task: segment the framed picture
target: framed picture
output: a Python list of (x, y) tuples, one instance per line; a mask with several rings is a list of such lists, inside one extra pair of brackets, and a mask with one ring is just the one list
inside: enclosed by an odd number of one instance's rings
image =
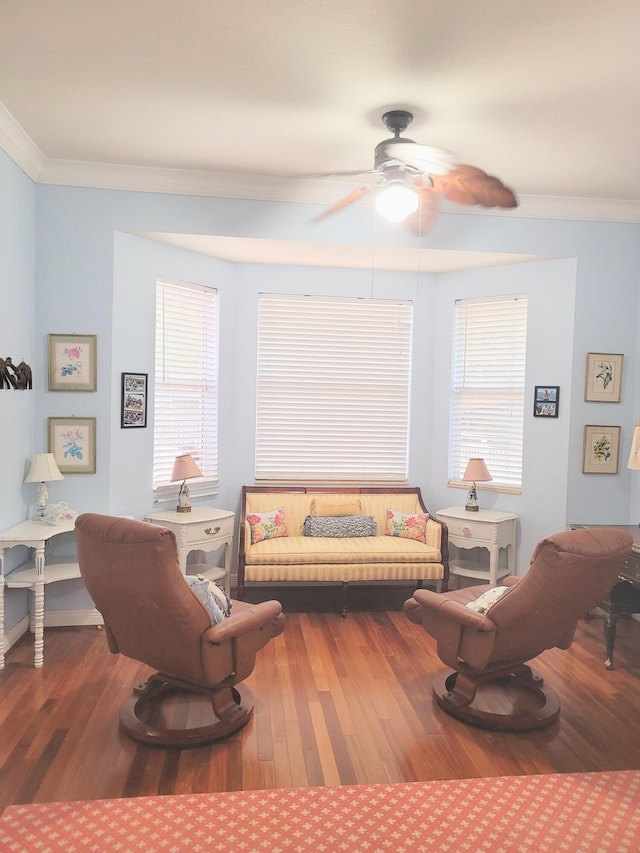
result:
[(57, 464), (62, 474), (92, 474), (96, 472), (96, 418), (68, 417), (49, 417), (48, 422), (48, 451), (53, 454)]
[(48, 350), (49, 382), (48, 387), (50, 391), (82, 391), (95, 392), (97, 388), (97, 340), (95, 335), (60, 334), (48, 334)]
[(584, 444), (583, 473), (606, 474), (616, 474), (618, 470), (618, 465), (620, 434), (621, 426), (601, 426), (585, 425)]
[(147, 426), (147, 383), (148, 373), (132, 373), (124, 372), (122, 376), (121, 421), (121, 428), (139, 428)]
[(588, 353), (587, 358), (585, 392), (585, 401), (593, 401), (619, 403), (621, 399), (621, 385), (623, 361), (623, 354), (594, 353)]
[(535, 386), (534, 393), (534, 409), (533, 411), (534, 417), (540, 417), (557, 418), (559, 407), (559, 396), (560, 390), (559, 386), (544, 385), (542, 386)]

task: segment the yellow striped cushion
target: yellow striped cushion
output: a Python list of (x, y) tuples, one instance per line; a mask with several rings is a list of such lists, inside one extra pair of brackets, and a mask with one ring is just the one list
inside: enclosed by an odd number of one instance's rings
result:
[(427, 563), (394, 563), (330, 564), (316, 564), (294, 565), (283, 564), (273, 565), (247, 565), (244, 579), (248, 582), (340, 582), (344, 583), (362, 581), (441, 580), (444, 573), (443, 565), (437, 562)]
[(283, 538), (265, 540), (250, 547), (246, 554), (246, 565), (303, 564), (354, 563), (383, 563), (388, 562), (405, 563), (419, 563), (440, 562), (441, 556), (440, 551), (432, 546), (414, 540), (383, 536), (350, 538), (300, 537), (292, 536)]

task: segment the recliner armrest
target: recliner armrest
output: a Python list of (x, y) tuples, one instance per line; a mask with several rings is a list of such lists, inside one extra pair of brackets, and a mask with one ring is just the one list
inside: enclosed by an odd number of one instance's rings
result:
[[(405, 613), (413, 622), (417, 621), (411, 617), (426, 610), (425, 619), (429, 612), (441, 617), (446, 613), (446, 618), (450, 618), (461, 625), (474, 628), (479, 631), (492, 632), (496, 630), (495, 624), (485, 615), (471, 609), (458, 601), (447, 599), (446, 594), (434, 592), (430, 590), (419, 589), (414, 592), (413, 598), (405, 603)], [(419, 622), (423, 622), (421, 616)]]
[[(259, 629), (264, 625), (270, 622), (284, 622), (280, 601), (271, 600), (250, 606), (244, 605), (243, 609), (221, 622), (212, 626), (204, 632), (203, 639), (216, 645), (220, 645), (229, 640), (249, 633)], [(274, 631), (273, 636), (281, 633), (283, 625), (278, 631)]]

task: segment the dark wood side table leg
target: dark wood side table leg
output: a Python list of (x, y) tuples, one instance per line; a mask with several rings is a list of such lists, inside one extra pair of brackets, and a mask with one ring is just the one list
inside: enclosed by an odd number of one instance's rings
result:
[(613, 669), (613, 653), (616, 637), (616, 629), (617, 621), (622, 615), (640, 613), (640, 590), (627, 578), (621, 577), (617, 583), (613, 586), (608, 597), (601, 605), (604, 612), (604, 628), (607, 658), (604, 665), (608, 669)]
[(613, 656), (616, 634), (616, 627), (619, 614), (616, 614), (605, 612), (604, 617), (604, 630), (606, 650), (606, 659), (604, 663), (605, 668), (610, 670), (614, 668), (613, 661)]

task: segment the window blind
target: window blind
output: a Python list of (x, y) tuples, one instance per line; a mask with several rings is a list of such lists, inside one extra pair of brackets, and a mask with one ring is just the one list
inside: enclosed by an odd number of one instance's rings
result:
[(522, 488), (522, 468), (527, 322), (527, 296), (509, 296), (483, 299), (460, 300), (456, 302), (450, 431), (449, 474), (451, 482), (461, 482), (469, 457), (480, 457), (484, 459), (493, 479), (490, 485), (500, 488), (518, 490)]
[(258, 346), (255, 480), (319, 481), (407, 481), (412, 303), (399, 301), (260, 294), (258, 308)]
[(176, 495), (179, 484), (170, 483), (175, 457), (181, 453), (191, 453), (204, 475), (202, 480), (188, 481), (191, 495), (215, 493), (218, 483), (218, 335), (217, 292), (213, 289), (182, 282), (158, 280), (156, 286), (156, 317), (153, 487), (158, 500)]

